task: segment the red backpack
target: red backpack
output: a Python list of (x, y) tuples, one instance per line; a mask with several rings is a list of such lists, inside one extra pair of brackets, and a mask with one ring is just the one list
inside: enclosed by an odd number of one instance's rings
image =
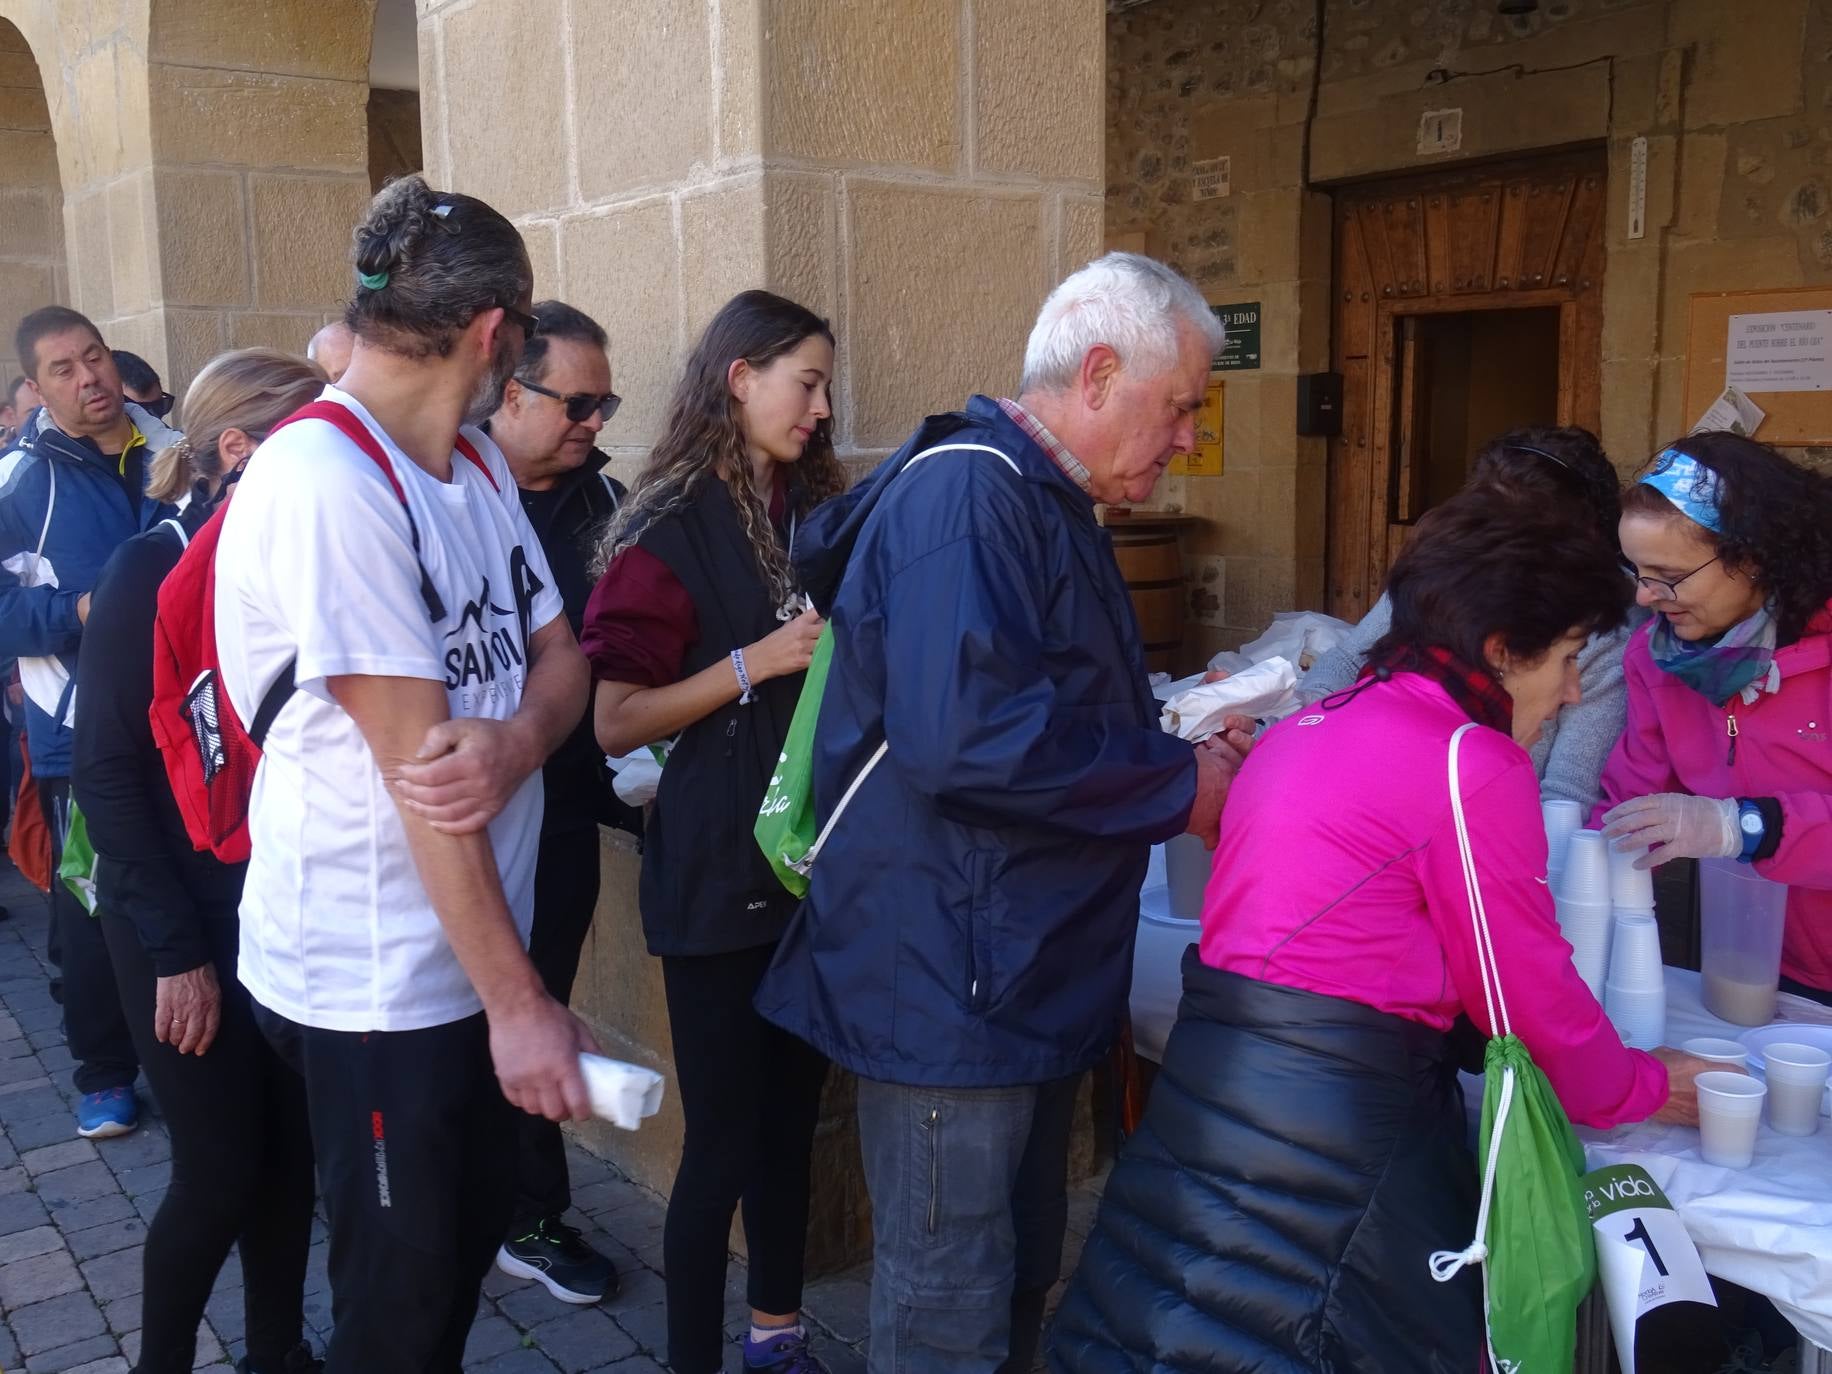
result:
[[(263, 694), (252, 720), (244, 727), (222, 685), (215, 626), (215, 555), (228, 499), (193, 536), (176, 566), (160, 585), (154, 632), (154, 691), (148, 717), (174, 794), (193, 846), (231, 864), (250, 857), (249, 804), (263, 742), (277, 715), (295, 690), (294, 661), (289, 661)], [(382, 470), (408, 517), (412, 547), (419, 560), (420, 538), (403, 490), (387, 455), (360, 418), (350, 408), (332, 401), (315, 401), (282, 420), (275, 428), (311, 418), (329, 423), (351, 440)], [(444, 606), (422, 563), (421, 596), (434, 623), (444, 618)], [(476, 465), (495, 489), (496, 481), (468, 439), (458, 437), (456, 451)]]

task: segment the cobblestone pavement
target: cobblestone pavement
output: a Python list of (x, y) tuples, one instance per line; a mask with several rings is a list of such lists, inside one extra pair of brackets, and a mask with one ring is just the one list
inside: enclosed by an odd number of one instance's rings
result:
[[(12, 914), (0, 927), (0, 1372), (110, 1374), (127, 1370), (138, 1351), (145, 1225), (163, 1197), (170, 1170), (170, 1136), (142, 1082), (142, 1127), (128, 1136), (90, 1143), (75, 1136), (70, 1058), (47, 986), (44, 899), (0, 858), (0, 900)], [(490, 1272), (467, 1350), (465, 1369), (494, 1374), (653, 1374), (666, 1348), (661, 1265), (662, 1199), (575, 1145), (570, 1147), (575, 1211), (568, 1217), (623, 1273), (620, 1296), (598, 1307), (560, 1304), (537, 1284)], [(838, 1374), (863, 1371), (869, 1293), (868, 1272), (861, 1269), (813, 1281), (806, 1302), (818, 1352)], [(226, 1374), (243, 1351), (240, 1265), (233, 1254), (218, 1282), (200, 1332), (198, 1368)], [(315, 1226), (304, 1313), (319, 1349), (331, 1325), (323, 1219)], [(735, 1339), (747, 1328), (743, 1264), (734, 1259), (728, 1279), (728, 1331)], [(1094, 1193), (1087, 1189), (1072, 1198), (1067, 1266), (1072, 1265), (1092, 1213)], [(726, 1368), (742, 1369), (736, 1343)]]

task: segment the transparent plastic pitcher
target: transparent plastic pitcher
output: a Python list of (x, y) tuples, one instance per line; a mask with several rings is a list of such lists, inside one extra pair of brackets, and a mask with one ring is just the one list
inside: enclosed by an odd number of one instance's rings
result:
[(1787, 886), (1760, 877), (1751, 866), (1724, 858), (1700, 861), (1701, 907), (1701, 963), (1703, 1003), (1707, 1010), (1726, 1021), (1749, 1026), (1765, 1025), (1774, 1020), (1788, 891)]

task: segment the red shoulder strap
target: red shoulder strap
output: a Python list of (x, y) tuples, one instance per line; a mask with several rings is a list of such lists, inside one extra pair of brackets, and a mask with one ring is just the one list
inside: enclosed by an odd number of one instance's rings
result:
[(332, 401), (320, 400), (309, 403), (281, 421), (270, 434), (296, 421), (307, 419), (317, 419), (330, 423), (354, 443), (381, 469), (402, 505), (406, 505), (406, 494), (385, 452), (361, 419), (347, 407)]
[(456, 438), (456, 450), (474, 464), (493, 488), (500, 494), (500, 486), (470, 441), (461, 434)]

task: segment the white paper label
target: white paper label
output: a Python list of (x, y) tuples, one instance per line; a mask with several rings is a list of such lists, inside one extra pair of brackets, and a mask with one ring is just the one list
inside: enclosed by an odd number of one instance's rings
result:
[(1193, 177), (1192, 190), (1192, 200), (1199, 201), (1228, 197), (1231, 193), (1231, 156), (1220, 156), (1193, 162), (1191, 168)]
[(1791, 392), (1832, 390), (1832, 309), (1733, 315), (1729, 318), (1726, 351), (1726, 384), (1747, 392)]
[(1418, 133), (1417, 151), (1420, 156), (1453, 153), (1461, 148), (1463, 110), (1459, 108), (1443, 110), (1427, 110), (1421, 116)]
[(1635, 1324), (1650, 1311), (1679, 1301), (1715, 1306), (1715, 1298), (1696, 1248), (1670, 1203), (1644, 1170), (1636, 1165), (1615, 1165), (1592, 1172), (1583, 1181), (1595, 1235), (1599, 1276), (1622, 1369), (1635, 1369)]

